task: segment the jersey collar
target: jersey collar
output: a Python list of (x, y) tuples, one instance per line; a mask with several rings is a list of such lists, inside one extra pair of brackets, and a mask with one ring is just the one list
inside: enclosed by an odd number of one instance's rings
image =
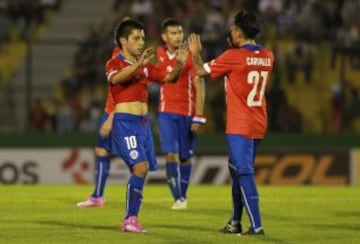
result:
[(135, 64), (129, 60), (127, 60), (121, 53), (117, 55), (118, 59), (120, 59), (120, 60), (128, 63), (132, 65)]
[(167, 45), (163, 45), (163, 47), (165, 51), (167, 56), (168, 56), (169, 60), (171, 60), (175, 58), (176, 57), (176, 53), (172, 54), (168, 51), (168, 49)]
[(245, 44), (245, 45), (240, 46), (240, 48), (244, 48), (248, 50), (254, 51), (262, 49), (263, 47), (260, 45)]

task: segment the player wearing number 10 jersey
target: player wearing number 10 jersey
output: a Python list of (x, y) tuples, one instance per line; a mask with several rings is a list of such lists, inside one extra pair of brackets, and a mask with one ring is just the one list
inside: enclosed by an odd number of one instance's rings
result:
[(174, 82), (178, 79), (187, 58), (187, 51), (184, 49), (178, 51), (176, 58), (178, 63), (170, 73), (157, 68), (149, 62), (153, 56), (153, 48), (151, 47), (144, 50), (145, 42), (144, 27), (139, 23), (131, 19), (122, 21), (116, 28), (115, 33), (115, 41), (121, 50), (120, 54), (113, 57), (106, 64), (106, 74), (112, 96), (115, 104), (110, 146), (112, 155), (120, 156), (128, 166), (130, 171), (130, 177), (127, 185), (126, 198), (126, 214), (121, 226), (122, 230), (128, 232), (146, 232), (144, 228), (138, 221), (138, 216), (142, 202), (142, 193), (146, 176), (149, 170), (155, 170), (157, 166), (151, 128), (148, 119), (148, 97), (147, 86), (151, 81), (166, 82)]
[(273, 66), (274, 57), (272, 52), (255, 43), (255, 37), (260, 31), (260, 24), (256, 14), (249, 12), (241, 11), (235, 15), (233, 23), (230, 28), (230, 43), (233, 48), (226, 51), (218, 57), (207, 63), (203, 63), (200, 55), (201, 47), (201, 43), (199, 35), (195, 34), (191, 34), (189, 38), (189, 48), (192, 53), (194, 62), (198, 75), (202, 76), (209, 75), (213, 78), (221, 76), (225, 76), (225, 85), (227, 104), (227, 121), (226, 128), (229, 156), (228, 162), (230, 174), (232, 178), (232, 189), (233, 215), (227, 224), (221, 231), (225, 233), (242, 233), (241, 223), (242, 213), (244, 207), (246, 208), (250, 221), (251, 225), (249, 230), (242, 234), (251, 234), (260, 235), (264, 234), (263, 228), (261, 222), (259, 206), (259, 199), (255, 183), (254, 170), (254, 164), (257, 146), (265, 134), (267, 126), (267, 121), (266, 102), (264, 94), (269, 82)]

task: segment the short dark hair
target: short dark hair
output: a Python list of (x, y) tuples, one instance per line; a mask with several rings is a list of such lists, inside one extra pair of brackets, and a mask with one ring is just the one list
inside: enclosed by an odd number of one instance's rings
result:
[(255, 13), (242, 10), (235, 15), (234, 20), (234, 24), (242, 30), (246, 38), (253, 39), (257, 36), (256, 35), (261, 31), (260, 21), (258, 17)]
[(136, 29), (141, 30), (145, 29), (144, 28), (142, 24), (134, 20), (128, 19), (127, 19), (120, 22), (115, 29), (114, 36), (116, 44), (121, 48), (122, 48), (119, 38), (123, 37), (126, 38), (130, 35), (132, 31)]
[(167, 18), (161, 22), (161, 32), (164, 33), (166, 31), (167, 27), (172, 26), (181, 26), (180, 22), (173, 18)]

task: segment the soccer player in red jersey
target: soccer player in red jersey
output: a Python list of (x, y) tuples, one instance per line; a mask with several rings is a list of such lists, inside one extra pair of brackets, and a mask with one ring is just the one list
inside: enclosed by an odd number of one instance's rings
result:
[(106, 65), (106, 74), (110, 87), (111, 93), (115, 103), (113, 125), (111, 132), (111, 154), (115, 156), (120, 156), (129, 167), (131, 175), (127, 184), (126, 203), (126, 212), (124, 220), (121, 227), (123, 231), (130, 232), (145, 232), (144, 226), (140, 225), (137, 219), (142, 201), (142, 192), (146, 176), (149, 170), (155, 170), (157, 167), (152, 133), (148, 117), (148, 94), (147, 87), (150, 81), (173, 82), (177, 80), (183, 67), (188, 55), (186, 50), (182, 49), (177, 51), (177, 64), (171, 72), (166, 72), (166, 70), (162, 70), (149, 63), (150, 59), (154, 56), (153, 48), (148, 48), (144, 51), (145, 42), (144, 39), (145, 36), (143, 26), (139, 23), (133, 20), (125, 20), (118, 25), (115, 31), (115, 39), (117, 44), (121, 50), (120, 54), (111, 58)]
[(265, 134), (267, 126), (267, 116), (265, 95), (265, 91), (269, 83), (274, 61), (273, 53), (259, 45), (256, 44), (255, 39), (256, 35), (260, 32), (260, 25), (258, 17), (253, 12), (240, 11), (235, 16), (232, 24), (230, 27), (230, 42), (233, 48), (229, 49), (213, 60), (204, 64), (200, 56), (201, 46), (200, 36), (196, 34), (191, 34), (188, 40), (189, 46), (198, 75), (203, 76), (209, 75), (213, 78), (221, 76), (225, 76), (225, 83), (227, 107), (227, 116), (226, 129), (229, 157), (228, 165), (232, 181), (233, 216), (221, 231), (225, 233), (242, 233), (241, 224), (242, 211), (245, 206), (251, 225), (248, 231), (242, 234), (263, 235), (264, 231), (262, 226), (259, 207), (259, 199), (254, 174), (254, 164), (256, 152), (259, 143)]
[[(166, 157), (166, 172), (168, 184), (174, 200), (171, 209), (185, 209), (187, 206), (187, 193), (192, 167), (190, 160), (194, 150), (196, 141), (196, 133), (200, 125), (205, 123), (206, 119), (203, 115), (205, 94), (203, 78), (199, 78), (194, 71), (191, 54), (186, 61), (182, 72), (176, 83), (162, 83), (160, 93), (160, 99), (158, 107), (159, 114), (158, 117), (160, 133), (160, 138), (162, 150)], [(161, 37), (165, 44), (158, 46), (156, 54), (157, 58), (157, 67), (164, 70), (171, 71), (176, 65), (176, 51), (183, 43), (184, 35), (182, 27), (178, 21), (174, 19), (168, 18), (163, 21), (161, 25)]]

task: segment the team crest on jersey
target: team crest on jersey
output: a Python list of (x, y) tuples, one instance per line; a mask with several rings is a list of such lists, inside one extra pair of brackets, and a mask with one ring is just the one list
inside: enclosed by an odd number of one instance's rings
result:
[(159, 58), (161, 62), (164, 62), (164, 58), (162, 57)]
[(143, 70), (145, 76), (148, 77), (149, 76), (149, 72), (148, 68), (145, 67)]
[(129, 152), (131, 158), (135, 160), (136, 159), (137, 159), (139, 154), (137, 150), (131, 150), (130, 153)]
[(173, 69), (172, 66), (167, 66), (166, 70), (167, 70), (168, 73), (172, 72)]

